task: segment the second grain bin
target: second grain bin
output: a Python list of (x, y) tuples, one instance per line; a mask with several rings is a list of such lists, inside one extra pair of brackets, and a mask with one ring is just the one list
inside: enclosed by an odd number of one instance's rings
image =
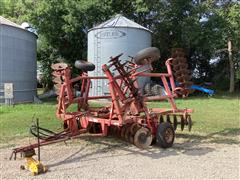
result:
[(36, 59), (37, 37), (35, 34), (12, 22), (0, 16), (0, 103), (18, 103), (33, 102), (34, 98), (37, 94), (36, 67), (37, 64)]
[[(125, 53), (121, 56), (121, 60), (129, 60), (129, 56), (133, 56), (139, 51), (143, 49), (151, 46), (151, 31), (148, 29), (132, 21), (121, 15), (116, 15), (115, 17), (89, 30), (88, 35), (88, 61), (94, 63), (96, 67), (95, 71), (89, 72), (89, 76), (100, 76), (104, 75), (102, 71), (102, 65), (108, 62), (111, 56), (115, 56), (121, 53)], [(108, 84), (107, 80), (97, 80), (93, 81), (91, 86), (90, 95), (97, 96), (105, 95), (109, 94)], [(140, 77), (138, 80), (141, 89), (146, 83), (150, 81), (150, 77)]]

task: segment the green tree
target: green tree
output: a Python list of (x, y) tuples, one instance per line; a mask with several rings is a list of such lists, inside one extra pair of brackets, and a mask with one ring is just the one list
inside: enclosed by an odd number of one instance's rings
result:
[[(153, 45), (160, 49), (162, 56), (161, 60), (156, 63), (157, 71), (161, 71), (164, 66), (164, 60), (170, 56), (171, 52), (171, 48), (180, 47), (186, 49), (190, 66), (195, 73), (196, 81), (210, 81), (223, 78), (225, 75), (229, 80), (229, 68), (227, 69), (226, 63), (228, 58), (226, 52), (216, 54), (217, 50), (226, 48), (228, 38), (231, 38), (234, 47), (240, 47), (239, 40), (239, 10), (239, 2), (228, 0), (224, 1), (220, 0), (206, 0), (202, 1), (198, 0), (153, 0), (149, 1), (145, 0), (63, 0), (43, 0), (39, 1), (31, 0), (4, 0), (0, 8), (0, 14), (16, 22), (20, 23), (26, 21), (33, 25), (36, 29), (39, 35), (38, 44), (38, 59), (44, 68), (44, 75), (46, 82), (51, 80), (50, 75), (50, 64), (56, 62), (56, 58), (64, 58), (66, 62), (72, 64), (77, 59), (86, 59), (87, 55), (87, 31), (92, 27), (110, 18), (116, 14), (121, 14), (150, 29), (152, 32)], [(236, 68), (239, 63), (239, 49), (233, 52), (233, 58)], [(210, 63), (214, 59), (220, 59), (215, 63)], [(219, 73), (223, 68), (225, 73)]]

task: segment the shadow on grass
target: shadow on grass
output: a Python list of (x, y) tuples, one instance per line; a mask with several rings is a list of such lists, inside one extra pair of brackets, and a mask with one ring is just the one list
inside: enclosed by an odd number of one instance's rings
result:
[[(183, 143), (175, 143), (172, 148), (164, 149), (160, 148), (156, 145), (154, 145), (150, 148), (146, 150), (139, 149), (133, 145), (121, 140), (115, 138), (110, 136), (111, 137), (98, 138), (100, 137), (90, 137), (86, 136), (80, 138), (88, 142), (91, 146), (90, 150), (80, 147), (76, 152), (71, 154), (58, 162), (49, 165), (49, 167), (59, 166), (63, 164), (74, 163), (81, 161), (89, 161), (121, 156), (126, 156), (136, 154), (134, 155), (139, 155), (148, 157), (152, 159), (160, 159), (165, 157), (174, 156), (178, 156), (182, 154), (189, 156), (202, 156), (206, 154), (215, 150), (213, 147), (201, 146), (203, 143), (230, 144), (238, 144), (240, 143), (237, 138), (233, 139), (229, 139), (223, 138), (227, 136), (235, 137), (239, 135), (240, 129), (236, 128), (232, 129), (227, 129), (214, 133), (209, 134), (205, 136), (204, 135), (184, 134), (177, 134), (177, 138), (185, 139)], [(112, 153), (109, 154), (110, 150)], [(121, 152), (118, 151), (121, 150)]]
[(57, 97), (49, 97), (51, 98), (47, 98), (41, 99), (42, 103), (43, 103), (51, 105), (56, 105), (57, 103)]
[(224, 144), (239, 144), (240, 142), (239, 138), (238, 137), (240, 134), (240, 128), (227, 128), (223, 130), (218, 132), (212, 133), (205, 135), (187, 134), (178, 134), (177, 137), (182, 138), (184, 138), (188, 142), (195, 143), (199, 144), (205, 142), (209, 143)]

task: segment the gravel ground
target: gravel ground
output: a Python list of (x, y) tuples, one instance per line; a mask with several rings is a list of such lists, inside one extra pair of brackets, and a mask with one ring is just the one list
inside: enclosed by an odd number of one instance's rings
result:
[(33, 177), (29, 171), (19, 169), (20, 165), (24, 164), (24, 160), (20, 159), (9, 161), (8, 159), (11, 152), (11, 148), (4, 148), (0, 149), (1, 153), (0, 160), (0, 178), (3, 179), (104, 179), (108, 178), (115, 179), (190, 179), (240, 179), (240, 170), (239, 166), (240, 158), (239, 137), (233, 141), (219, 140), (205, 142), (200, 139), (190, 140), (186, 140), (179, 138), (175, 142), (173, 147), (168, 149), (163, 149), (153, 146), (147, 150), (141, 150), (132, 145), (113, 138), (100, 138), (84, 137), (80, 140), (72, 140), (65, 145), (64, 143), (43, 147), (41, 155), (43, 163), (49, 167), (49, 172)]

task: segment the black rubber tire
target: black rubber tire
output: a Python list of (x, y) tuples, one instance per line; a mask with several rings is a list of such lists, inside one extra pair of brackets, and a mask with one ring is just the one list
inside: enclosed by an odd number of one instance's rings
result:
[(76, 60), (75, 62), (75, 66), (76, 68), (85, 72), (88, 71), (94, 71), (95, 69), (95, 65), (93, 63), (82, 60)]
[(151, 89), (151, 94), (154, 96), (156, 96), (164, 94), (164, 90), (162, 86), (158, 84), (154, 84)]
[(144, 87), (144, 94), (148, 96), (151, 96), (151, 83), (146, 83)]
[[(159, 59), (160, 57), (160, 52), (158, 48), (154, 47), (151, 47), (143, 49), (137, 53), (134, 57), (134, 59), (135, 63), (139, 65), (143, 65), (151, 63)], [(149, 60), (146, 60), (147, 59)]]
[[(162, 122), (164, 123), (159, 124), (157, 129), (156, 140), (157, 138), (157, 143), (160, 147), (164, 148), (168, 148), (172, 146), (175, 138), (175, 133), (173, 127), (170, 123), (166, 122)], [(172, 137), (169, 138), (171, 139), (166, 139), (166, 135), (168, 135), (165, 133), (169, 132), (169, 130), (172, 136)]]

